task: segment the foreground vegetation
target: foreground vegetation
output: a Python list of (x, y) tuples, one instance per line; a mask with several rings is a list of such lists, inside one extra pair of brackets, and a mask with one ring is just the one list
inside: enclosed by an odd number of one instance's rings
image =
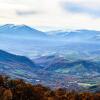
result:
[(100, 93), (87, 93), (89, 92), (85, 93), (87, 92), (82, 93), (78, 93), (73, 91), (74, 92), (66, 91), (65, 89), (61, 89), (61, 88), (55, 90), (51, 90), (50, 88), (45, 87), (41, 85), (34, 85), (27, 83), (26, 83), (22, 80), (13, 80), (5, 76), (0, 76), (0, 100), (100, 100)]

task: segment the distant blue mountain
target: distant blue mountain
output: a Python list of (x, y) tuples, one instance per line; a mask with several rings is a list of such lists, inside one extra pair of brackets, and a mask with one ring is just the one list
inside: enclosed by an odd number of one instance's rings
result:
[(5, 24), (7, 25), (0, 26), (0, 34), (4, 34), (8, 35), (6, 34), (13, 35), (23, 35), (26, 36), (24, 35), (31, 36), (29, 35), (34, 36), (45, 36), (47, 35), (43, 32), (37, 30), (25, 25), (19, 25), (9, 24)]
[(100, 31), (88, 30), (75, 30), (77, 31), (72, 31), (68, 32), (66, 31), (62, 32), (64, 31), (58, 31), (51, 34), (56, 34), (56, 36), (68, 39), (69, 40), (70, 39), (77, 40), (75, 41), (80, 40), (87, 40), (91, 41), (100, 40), (97, 38), (100, 38)]
[[(10, 35), (13, 36), (17, 36), (26, 37), (24, 36), (33, 37), (41, 37), (42, 39), (45, 38), (49, 38), (47, 37), (51, 38), (51, 36), (51, 35), (47, 35), (48, 33), (42, 32), (40, 31), (25, 25), (18, 25), (10, 24), (6, 24), (2, 26), (0, 26), (0, 35), (8, 35), (6, 36)], [(100, 31), (90, 30), (77, 30), (75, 31), (56, 31), (52, 32), (54, 31), (48, 32), (53, 35), (52, 36), (54, 38), (57, 40), (56, 36), (57, 37), (64, 39), (69, 40), (70, 40), (72, 39), (76, 41), (81, 40), (85, 41), (86, 40), (92, 41), (96, 41), (100, 40)]]

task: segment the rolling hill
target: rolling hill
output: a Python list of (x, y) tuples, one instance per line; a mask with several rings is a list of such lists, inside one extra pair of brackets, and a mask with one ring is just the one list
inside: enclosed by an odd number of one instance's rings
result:
[(100, 67), (97, 65), (100, 65), (100, 64), (99, 60), (87, 59), (81, 59), (71, 60), (70, 58), (70, 60), (66, 58), (53, 55), (51, 56), (45, 56), (35, 59), (34, 62), (39, 65), (42, 66), (43, 69), (47, 71), (50, 71), (54, 73), (59, 73), (60, 75), (60, 73), (72, 75), (81, 75), (79, 76), (92, 75), (90, 76), (100, 74)]

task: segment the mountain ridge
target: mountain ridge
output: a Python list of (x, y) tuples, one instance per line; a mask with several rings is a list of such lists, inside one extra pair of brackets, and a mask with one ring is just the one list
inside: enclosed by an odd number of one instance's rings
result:
[[(68, 31), (58, 31), (52, 32), (50, 33), (55, 34), (56, 37), (59, 37), (70, 40), (73, 40), (78, 41), (76, 40), (81, 40), (86, 41), (84, 40), (93, 41), (97, 41), (97, 39), (100, 40), (98, 39), (100, 35), (100, 31), (90, 30), (82, 29), (82, 30)], [(52, 36), (53, 36), (53, 35), (52, 34)]]
[[(18, 34), (29, 35), (29, 34), (39, 36), (40, 35), (41, 36), (45, 36), (47, 35), (43, 32), (30, 27), (26, 25), (18, 25), (10, 24), (7, 24), (0, 26), (0, 34), (9, 34), (7, 33), (12, 34), (18, 35)], [(23, 34), (23, 33), (24, 33), (25, 34)], [(17, 34), (16, 34), (16, 33), (17, 33)]]

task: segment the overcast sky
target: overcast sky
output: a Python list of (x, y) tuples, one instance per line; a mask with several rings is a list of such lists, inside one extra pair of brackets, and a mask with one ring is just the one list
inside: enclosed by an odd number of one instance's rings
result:
[(10, 23), (17, 24), (24, 24), (29, 25), (33, 27), (37, 27), (42, 30), (49, 29), (85, 29), (100, 30), (100, 0), (0, 0), (0, 24), (6, 24)]

